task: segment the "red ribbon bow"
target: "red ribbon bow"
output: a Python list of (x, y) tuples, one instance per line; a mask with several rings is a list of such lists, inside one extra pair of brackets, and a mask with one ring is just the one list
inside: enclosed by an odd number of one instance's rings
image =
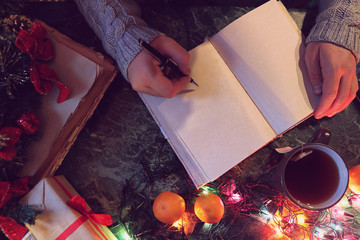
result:
[(113, 222), (111, 216), (107, 214), (96, 214), (92, 211), (94, 210), (87, 210), (85, 199), (79, 196), (74, 196), (69, 200), (68, 205), (70, 206), (74, 209), (78, 211), (88, 218), (91, 222), (101, 225), (111, 225)]
[(16, 150), (14, 144), (19, 141), (21, 134), (21, 130), (20, 128), (12, 127), (5, 127), (0, 130), (0, 157), (4, 159), (5, 160), (11, 161), (15, 155), (16, 154)]
[(74, 209), (84, 215), (79, 218), (79, 219), (72, 224), (61, 234), (55, 239), (58, 240), (64, 240), (70, 235), (83, 223), (87, 220), (91, 220), (90, 221), (103, 238), (103, 239), (107, 240), (107, 238), (106, 237), (98, 226), (99, 225), (110, 225), (114, 222), (113, 221), (111, 216), (107, 214), (96, 214), (91, 210), (87, 210), (85, 199), (79, 196), (73, 196), (63, 185), (56, 177), (53, 177), (54, 180), (69, 197), (70, 199), (67, 204)]
[(56, 84), (60, 91), (57, 101), (58, 103), (62, 102), (67, 99), (70, 92), (69, 90), (63, 83), (59, 82), (58, 78), (56, 74), (50, 67), (45, 64), (38, 62), (38, 60), (43, 61), (47, 61), (53, 58), (54, 54), (51, 42), (50, 40), (45, 38), (46, 36), (46, 31), (38, 22), (34, 22), (29, 32), (25, 30), (20, 30), (16, 39), (15, 44), (22, 52), (29, 54), (32, 61), (30, 69), (30, 78), (37, 92), (41, 94), (47, 94), (51, 91), (52, 87), (52, 81)]
[[(29, 178), (25, 177), (17, 180), (12, 184), (9, 182), (0, 182), (0, 208), (2, 208), (7, 202), (13, 198), (19, 197), (29, 191), (28, 182)], [(14, 220), (8, 217), (0, 216), (0, 228), (7, 237), (12, 240), (21, 240), (28, 230), (27, 228), (19, 224)]]

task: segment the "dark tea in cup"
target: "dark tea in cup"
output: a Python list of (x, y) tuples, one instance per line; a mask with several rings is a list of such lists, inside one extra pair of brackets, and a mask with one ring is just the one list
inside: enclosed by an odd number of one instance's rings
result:
[(280, 187), (282, 191), (288, 198), (301, 207), (312, 210), (322, 210), (330, 207), (336, 204), (342, 197), (347, 189), (348, 181), (348, 170), (343, 160), (337, 152), (327, 145), (316, 143), (309, 143), (295, 149), (292, 152), (285, 156), (279, 168), (280, 182)]
[(285, 182), (288, 192), (297, 200), (310, 205), (322, 203), (333, 196), (337, 190), (339, 183), (339, 171), (337, 165), (329, 155), (325, 152), (314, 149), (310, 151), (302, 158), (295, 160), (290, 159), (285, 170)]

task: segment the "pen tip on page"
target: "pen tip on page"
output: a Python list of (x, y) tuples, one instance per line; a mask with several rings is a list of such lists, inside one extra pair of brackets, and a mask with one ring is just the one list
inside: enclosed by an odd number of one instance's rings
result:
[(192, 83), (198, 87), (200, 86), (191, 78), (190, 83)]

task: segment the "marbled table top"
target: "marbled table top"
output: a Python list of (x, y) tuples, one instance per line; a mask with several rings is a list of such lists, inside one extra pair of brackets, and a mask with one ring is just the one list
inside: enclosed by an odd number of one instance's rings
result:
[[(122, 77), (118, 76), (108, 90), (94, 114), (80, 134), (56, 174), (65, 176), (78, 192), (84, 197), (95, 212), (112, 214), (114, 220), (130, 218), (124, 210), (130, 191), (134, 203), (147, 199), (146, 204), (150, 207), (149, 201), (153, 200), (160, 192), (168, 190), (184, 194), (192, 193), (196, 190), (189, 179), (185, 170), (169, 145), (138, 95)], [(360, 106), (353, 103), (347, 109), (333, 117), (317, 120), (312, 117), (250, 156), (231, 171), (231, 176), (244, 183), (272, 183), (267, 176), (272, 169), (268, 167), (269, 159), (274, 153), (274, 148), (289, 146), (293, 147), (307, 142), (312, 134), (320, 127), (328, 128), (333, 134), (329, 145), (340, 153), (349, 168), (360, 163)], [(161, 6), (148, 4), (144, 6), (143, 15), (148, 24), (172, 37), (188, 50), (201, 43), (205, 37), (212, 35), (234, 20), (253, 8), (257, 4), (252, 0), (252, 5), (243, 7), (232, 4), (225, 6), (214, 5), (180, 6), (167, 5)], [(41, 19), (78, 42), (104, 53), (100, 42), (85, 22), (72, 1), (61, 3), (30, 3), (26, 14)], [(227, 222), (220, 226), (229, 228), (221, 231), (223, 239), (266, 239), (271, 233), (271, 229), (261, 222), (247, 216), (240, 216), (231, 222)], [(314, 10), (290, 9), (290, 13), (304, 33), (308, 32), (316, 14)], [(146, 224), (157, 220), (146, 214), (131, 226), (134, 233), (140, 233)], [(162, 235), (152, 236), (144, 234), (144, 239), (181, 239), (181, 235), (172, 234), (164, 230)], [(216, 235), (196, 234), (190, 239), (219, 239)]]

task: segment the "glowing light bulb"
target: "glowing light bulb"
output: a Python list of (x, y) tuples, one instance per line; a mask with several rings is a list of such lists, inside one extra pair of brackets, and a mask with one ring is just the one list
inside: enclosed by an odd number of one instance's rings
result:
[(233, 193), (230, 197), (229, 199), (231, 200), (235, 203), (239, 202), (243, 199), (241, 195), (238, 193)]
[(117, 239), (126, 240), (133, 240), (132, 236), (131, 238), (130, 236), (127, 232), (126, 228), (125, 227), (122, 223), (121, 223), (116, 226), (112, 228), (111, 229), (111, 230), (114, 234)]
[(306, 217), (302, 214), (301, 214), (297, 216), (297, 223), (300, 225), (305, 225), (305, 223)]
[(345, 212), (342, 210), (338, 208), (334, 208), (333, 211), (334, 214), (338, 216), (343, 216)]
[(352, 202), (352, 206), (356, 208), (359, 208), (360, 206), (360, 198), (358, 196), (354, 196), (351, 200)]
[(181, 217), (180, 219), (172, 224), (172, 226), (178, 229), (179, 230), (182, 228), (183, 224), (183, 220)]
[(349, 201), (347, 197), (345, 196), (334, 206), (337, 206), (341, 208), (344, 208), (349, 206)]
[(325, 231), (323, 230), (318, 230), (318, 236), (320, 239), (324, 238), (325, 234)]
[(202, 229), (202, 231), (207, 232), (211, 229), (212, 225), (213, 224), (205, 223), (204, 222)]
[(277, 233), (272, 235), (266, 240), (289, 240), (291, 239), (284, 234), (282, 233)]
[(278, 226), (276, 229), (275, 227), (276, 234), (279, 235), (283, 235), (283, 234), (280, 228)]
[(132, 240), (132, 238), (125, 232), (124, 231), (121, 235), (121, 239), (126, 240)]
[(342, 227), (340, 225), (336, 225), (335, 224), (334, 229), (338, 231), (342, 230)]

